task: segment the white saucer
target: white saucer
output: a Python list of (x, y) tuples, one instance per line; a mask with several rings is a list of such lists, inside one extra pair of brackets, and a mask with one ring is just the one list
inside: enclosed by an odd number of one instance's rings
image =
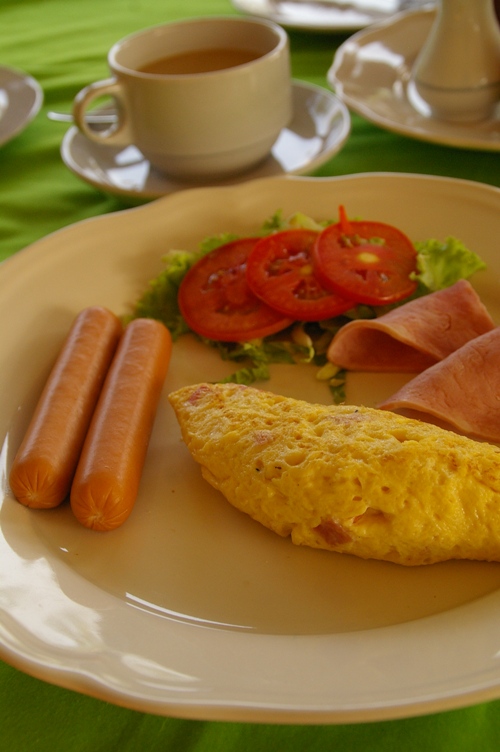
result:
[[(293, 96), (294, 112), (292, 122), (284, 129), (276, 142), (268, 159), (254, 169), (239, 176), (214, 183), (216, 185), (229, 185), (242, 183), (251, 179), (289, 174), (299, 175), (313, 171), (333, 156), (342, 148), (350, 133), (351, 122), (347, 107), (334, 95), (323, 88), (301, 82), (293, 81)], [(66, 133), (61, 146), (61, 155), (66, 166), (78, 176), (94, 186), (107, 192), (139, 199), (150, 199), (193, 187), (193, 183), (186, 183), (173, 180), (153, 169), (138, 149), (133, 146), (122, 148), (106, 146), (91, 141), (74, 126)]]
[(421, 113), (411, 103), (409, 97), (410, 74), (415, 60), (429, 33), (435, 18), (435, 10), (430, 7), (426, 9), (399, 14), (391, 20), (373, 26), (352, 36), (338, 48), (331, 67), (328, 72), (328, 82), (338, 95), (351, 109), (382, 128), (418, 139), (461, 148), (489, 151), (500, 151), (500, 102), (494, 118), (472, 124), (441, 121)]
[(300, 0), (232, 0), (233, 6), (241, 12), (266, 18), (287, 27), (312, 31), (349, 31), (363, 28), (375, 22), (386, 19), (399, 11), (421, 6), (425, 0), (308, 0), (304, 2)]
[(41, 87), (35, 79), (21, 71), (1, 66), (0, 71), (0, 145), (6, 143), (19, 133), (36, 116), (43, 102), (43, 93)]

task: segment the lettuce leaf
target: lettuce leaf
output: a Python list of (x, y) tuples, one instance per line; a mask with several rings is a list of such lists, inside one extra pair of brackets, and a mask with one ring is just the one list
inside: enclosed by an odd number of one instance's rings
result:
[(417, 273), (413, 273), (412, 278), (417, 280), (421, 289), (420, 294), (425, 294), (449, 287), (461, 279), (468, 279), (475, 272), (486, 268), (485, 264), (476, 253), (470, 250), (459, 240), (450, 236), (444, 242), (432, 239), (414, 244), (417, 251)]
[[(217, 341), (205, 340), (207, 344), (217, 348), (222, 359), (238, 363), (243, 362), (244, 366), (226, 377), (222, 382), (231, 382), (248, 385), (260, 380), (268, 380), (270, 376), (269, 365), (276, 363), (294, 364), (298, 362), (305, 363), (311, 362), (315, 351), (308, 345), (294, 342), (291, 334), (289, 334), (290, 339), (275, 340), (271, 338), (267, 338), (240, 343), (226, 343)], [(286, 336), (283, 332), (280, 336)]]
[(171, 250), (162, 259), (165, 267), (158, 276), (149, 281), (148, 285), (142, 296), (136, 301), (130, 318), (136, 318), (140, 317), (157, 319), (163, 322), (170, 332), (174, 341), (181, 335), (190, 331), (180, 312), (177, 301), (179, 287), (186, 273), (198, 255), (191, 252)]

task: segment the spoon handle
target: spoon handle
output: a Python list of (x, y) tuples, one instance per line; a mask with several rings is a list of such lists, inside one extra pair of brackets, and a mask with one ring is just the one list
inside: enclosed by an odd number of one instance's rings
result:
[[(99, 114), (88, 114), (86, 118), (88, 123), (93, 124), (112, 124), (116, 123), (116, 116), (113, 114)], [(49, 111), (47, 114), (48, 119), (55, 122), (72, 123), (74, 122), (73, 116), (69, 113), (62, 113), (53, 111)]]

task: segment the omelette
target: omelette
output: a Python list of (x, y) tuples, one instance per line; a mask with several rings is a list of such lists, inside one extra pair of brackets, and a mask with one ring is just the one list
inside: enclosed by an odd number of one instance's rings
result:
[(292, 543), (411, 566), (456, 559), (500, 561), (500, 449), (491, 444), (481, 443), (436, 426), (377, 409), (344, 405), (332, 406), (313, 404), (241, 385), (204, 383), (182, 388), (169, 395), (187, 448), (200, 467), (203, 477), (235, 507), (280, 536), (291, 536)]

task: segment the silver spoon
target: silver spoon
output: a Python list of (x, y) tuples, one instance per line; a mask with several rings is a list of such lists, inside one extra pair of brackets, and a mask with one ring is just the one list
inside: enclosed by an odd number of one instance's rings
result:
[[(116, 115), (112, 114), (100, 114), (96, 113), (94, 114), (90, 113), (85, 116), (88, 124), (114, 124), (117, 120)], [(74, 123), (74, 119), (71, 113), (62, 113), (53, 111), (49, 111), (47, 114), (48, 119), (55, 122), (70, 123)]]

